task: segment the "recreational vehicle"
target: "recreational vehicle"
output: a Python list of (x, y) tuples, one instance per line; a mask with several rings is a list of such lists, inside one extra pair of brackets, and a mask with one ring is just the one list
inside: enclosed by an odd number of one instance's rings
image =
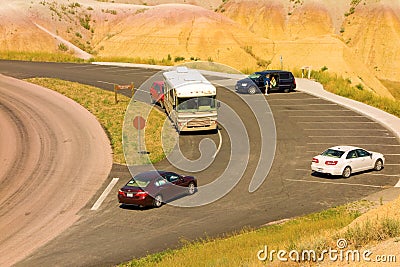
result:
[(217, 130), (217, 111), (216, 88), (197, 70), (184, 67), (178, 67), (174, 70), (168, 71), (163, 73), (164, 83), (164, 105), (167, 113), (179, 131), (192, 131), (213, 130)]

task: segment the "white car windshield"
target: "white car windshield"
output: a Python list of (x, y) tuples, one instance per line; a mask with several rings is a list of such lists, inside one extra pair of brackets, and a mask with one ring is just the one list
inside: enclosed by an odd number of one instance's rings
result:
[(336, 158), (341, 158), (342, 156), (345, 152), (343, 151), (335, 150), (333, 149), (329, 149), (325, 151), (320, 155), (324, 156)]

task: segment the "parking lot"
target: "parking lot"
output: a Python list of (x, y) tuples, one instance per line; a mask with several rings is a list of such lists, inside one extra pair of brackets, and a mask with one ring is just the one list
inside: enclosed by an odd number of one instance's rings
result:
[[(378, 188), (384, 188), (396, 186), (400, 178), (400, 145), (394, 134), (381, 126), (378, 122), (372, 120), (362, 115), (331, 102), (326, 101), (302, 92), (297, 92), (289, 95), (276, 94), (268, 96), (268, 101), (274, 113), (282, 113), (296, 123), (295, 129), (302, 131), (297, 133), (304, 138), (303, 144), (296, 145), (294, 149), (296, 162), (295, 169), (298, 177), (294, 179), (286, 179), (294, 183), (301, 183), (299, 182), (330, 184), (338, 186), (352, 186)], [(352, 145), (361, 147), (371, 151), (376, 151), (384, 154), (386, 158), (385, 168), (380, 172), (369, 171), (357, 174), (353, 174), (349, 179), (344, 179), (337, 177), (311, 175), (310, 166), (312, 157), (335, 145)]]
[[(99, 187), (85, 208), (80, 211), (81, 220), (59, 236), (49, 242), (20, 264), (24, 266), (49, 266), (55, 262), (64, 265), (110, 265), (171, 247), (179, 246), (181, 238), (192, 240), (237, 231), (247, 226), (258, 227), (272, 221), (289, 218), (321, 210), (326, 208), (361, 199), (369, 195), (398, 185), (400, 169), (400, 145), (394, 134), (379, 124), (362, 115), (336, 104), (302, 92), (284, 93), (274, 93), (262, 97), (261, 101), (267, 100), (272, 113), (263, 113), (257, 114), (263, 118), (273, 119), (276, 127), (276, 147), (271, 170), (259, 189), (253, 193), (247, 191), (260, 157), (261, 132), (253, 114), (242, 98), (257, 106), (258, 96), (236, 94), (231, 86), (235, 81), (213, 76), (210, 81), (224, 86), (230, 90), (222, 89), (218, 92), (218, 98), (236, 111), (244, 121), (249, 138), (251, 153), (249, 163), (239, 183), (229, 194), (215, 202), (201, 207), (191, 208), (180, 208), (166, 205), (158, 209), (121, 209), (116, 196), (119, 189), (129, 179), (130, 174), (126, 166), (115, 164), (107, 181)], [(0, 61), (0, 72), (20, 78), (35, 77), (54, 77), (94, 85), (110, 91), (114, 83), (127, 84), (134, 82), (137, 87), (158, 71), (152, 70), (103, 66), (46, 63), (7, 64)], [(385, 154), (387, 160), (385, 169), (380, 172), (366, 172), (354, 175), (347, 179), (311, 175), (310, 165), (312, 157), (329, 147), (338, 144), (356, 145)], [(221, 133), (223, 144), (221, 150), (210, 168), (195, 174), (200, 184), (208, 183), (224, 171), (230, 159), (230, 142), (226, 131), (222, 128)], [(184, 135), (180, 141), (189, 158), (195, 158), (199, 156), (198, 144), (203, 136)], [(91, 210), (93, 205), (113, 179), (120, 178), (98, 209)], [(171, 170), (167, 160), (156, 164), (156, 168)], [(142, 91), (143, 101), (150, 101), (149, 93)], [(221, 139), (217, 134), (210, 137), (218, 145)], [(266, 150), (270, 149), (269, 136), (266, 136)], [(119, 233), (125, 233), (126, 237), (122, 241)], [(141, 240), (139, 247), (137, 241)], [(137, 167), (137, 171), (143, 170)]]

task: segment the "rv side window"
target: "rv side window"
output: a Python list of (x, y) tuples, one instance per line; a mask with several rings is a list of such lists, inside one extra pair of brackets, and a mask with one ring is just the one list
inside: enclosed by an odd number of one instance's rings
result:
[(173, 106), (174, 108), (176, 104), (176, 102), (174, 93), (174, 89), (171, 89), (167, 88), (168, 92), (167, 94), (170, 102)]

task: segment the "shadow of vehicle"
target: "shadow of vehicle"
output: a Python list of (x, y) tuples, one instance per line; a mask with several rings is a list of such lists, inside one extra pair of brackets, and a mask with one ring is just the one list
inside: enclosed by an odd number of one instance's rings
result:
[(370, 169), (372, 170), (367, 170), (359, 172), (353, 173), (352, 172), (351, 177), (348, 178), (345, 178), (339, 175), (334, 175), (322, 173), (317, 172), (313, 172), (312, 171), (311, 176), (319, 178), (322, 178), (330, 180), (335, 180), (340, 179), (347, 180), (351, 178), (352, 177), (356, 177), (362, 175), (362, 174), (366, 174), (374, 172), (376, 170)]
[[(138, 211), (155, 210), (157, 209), (157, 207), (151, 206), (143, 206), (128, 204), (121, 204), (120, 203), (119, 208), (126, 210)], [(183, 193), (172, 198), (162, 203), (164, 204), (161, 205), (164, 205), (179, 199), (185, 197), (190, 196), (190, 194), (186, 193), (183, 192)], [(196, 187), (195, 192), (195, 193), (199, 191), (198, 190)]]

